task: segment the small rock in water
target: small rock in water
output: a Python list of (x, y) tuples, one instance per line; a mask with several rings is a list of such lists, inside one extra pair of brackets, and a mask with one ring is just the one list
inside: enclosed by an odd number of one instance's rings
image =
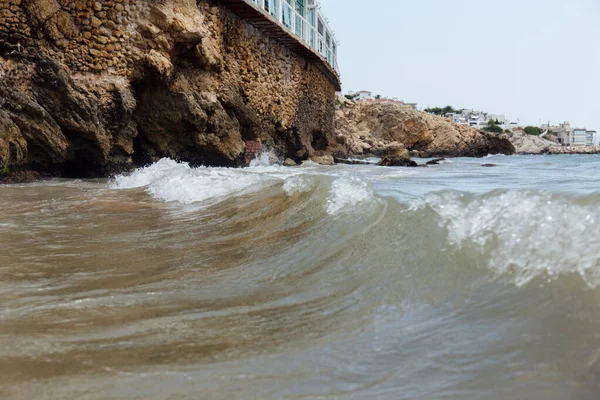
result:
[(438, 165), (441, 163), (439, 162), (445, 161), (445, 158), (436, 158), (438, 159), (434, 159), (427, 162), (426, 165)]
[(297, 163), (293, 160), (289, 158), (286, 158), (283, 164), (283, 165), (288, 167), (297, 166)]
[(404, 149), (403, 147), (397, 146), (390, 146), (385, 150), (384, 155), (379, 164), (381, 166), (396, 166), (413, 167), (417, 167), (418, 165), (415, 161), (411, 160), (408, 150)]
[(480, 166), (485, 167), (495, 167), (498, 165), (494, 164), (483, 164)]

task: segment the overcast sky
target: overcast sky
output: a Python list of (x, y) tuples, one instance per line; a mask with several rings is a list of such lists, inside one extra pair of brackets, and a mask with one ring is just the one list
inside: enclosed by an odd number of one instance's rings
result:
[(600, 0), (418, 0), (414, 1), (396, 0), (321, 0), (322, 7), (340, 42), (339, 59), (344, 92), (365, 89), (384, 96), (397, 97), (407, 102), (418, 102), (420, 107), (450, 105), (461, 108), (471, 108), (505, 115), (515, 122), (518, 118), (522, 123), (537, 124), (549, 120), (553, 123), (569, 120), (576, 126), (600, 131)]

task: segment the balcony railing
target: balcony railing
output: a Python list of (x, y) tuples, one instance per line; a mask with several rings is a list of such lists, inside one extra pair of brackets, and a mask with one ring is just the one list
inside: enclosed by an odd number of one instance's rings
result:
[(290, 4), (289, 0), (252, 0), (261, 10), (277, 19), (278, 22), (288, 31), (294, 35), (324, 58), (327, 62), (336, 72), (339, 76), (340, 71), (338, 66), (336, 54), (328, 44), (326, 38), (296, 10), (293, 4)]

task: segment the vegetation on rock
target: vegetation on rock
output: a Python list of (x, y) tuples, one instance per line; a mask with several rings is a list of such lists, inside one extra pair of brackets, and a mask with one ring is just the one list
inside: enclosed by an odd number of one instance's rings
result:
[(501, 126), (498, 125), (498, 121), (494, 120), (495, 119), (490, 119), (487, 124), (483, 129), (484, 131), (492, 133), (501, 133), (504, 131)]
[(524, 132), (529, 135), (537, 136), (541, 135), (542, 131), (540, 128), (532, 126), (528, 126), (524, 128)]
[(430, 108), (425, 109), (424, 111), (428, 113), (440, 116), (444, 116), (451, 113), (457, 114), (462, 112), (462, 110), (456, 109), (449, 105), (447, 106), (442, 108), (438, 107)]

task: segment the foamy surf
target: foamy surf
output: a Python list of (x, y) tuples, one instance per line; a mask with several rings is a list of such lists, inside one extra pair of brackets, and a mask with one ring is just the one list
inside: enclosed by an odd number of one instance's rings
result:
[(290, 168), (272, 164), (273, 156), (268, 151), (259, 155), (249, 168), (213, 168), (201, 167), (193, 168), (187, 163), (166, 159), (162, 159), (156, 163), (136, 170), (132, 174), (116, 176), (111, 188), (119, 190), (138, 188), (144, 188), (149, 195), (158, 200), (166, 202), (177, 202), (186, 205), (205, 202), (211, 204), (234, 196), (238, 196), (260, 191), (270, 186), (280, 184), (287, 196), (310, 191), (319, 179), (329, 187), (329, 196), (324, 207), (329, 214), (334, 214), (373, 198), (374, 194), (366, 180), (346, 171), (326, 171), (318, 164), (306, 161), (300, 168)]
[(600, 285), (600, 258), (594, 250), (600, 242), (600, 210), (584, 198), (570, 197), (557, 197), (545, 192), (514, 191), (510, 192), (498, 192), (476, 197), (454, 192), (428, 195), (414, 211), (430, 206), (438, 215), (440, 226), (448, 231), (448, 244), (464, 251), (473, 251), (479, 254), (487, 266), (499, 275), (512, 275), (516, 284), (523, 286), (539, 276), (555, 279), (563, 275), (578, 274), (591, 288)]
[(162, 159), (156, 163), (147, 167), (139, 169), (128, 175), (117, 176), (112, 186), (115, 189), (145, 188), (152, 197), (165, 202), (176, 202), (187, 204), (223, 199), (229, 197), (257, 191), (275, 182), (277, 179), (265, 174), (250, 173), (240, 169), (198, 167), (193, 169), (189, 164), (179, 162), (169, 159)]

